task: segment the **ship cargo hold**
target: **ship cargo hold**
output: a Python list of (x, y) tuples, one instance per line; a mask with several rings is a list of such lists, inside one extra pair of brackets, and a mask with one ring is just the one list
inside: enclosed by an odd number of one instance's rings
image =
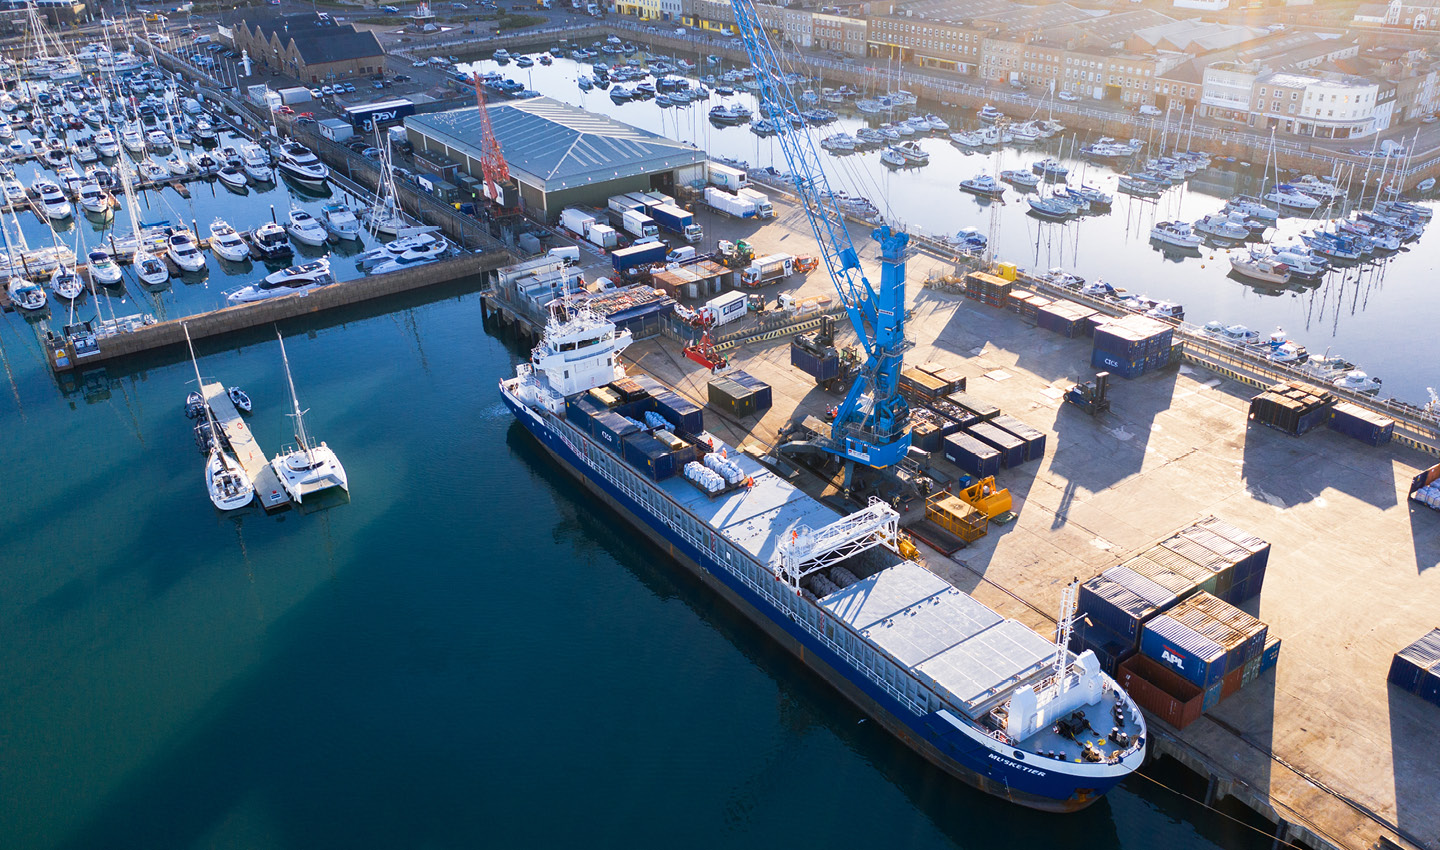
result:
[[(583, 486), (599, 510), (613, 509), (645, 536), (908, 746), (951, 775), (992, 795), (1040, 810), (1066, 813), (1087, 807), (1142, 764), (1146, 747), (1146, 724), (1135, 702), (1106, 674), (1092, 653), (1073, 654), (1015, 620), (1007, 619), (923, 567), (899, 557), (899, 516), (880, 500), (849, 515), (838, 514), (748, 455), (726, 448), (706, 433), (673, 437), (700, 457), (665, 477), (654, 471), (669, 447), (660, 430), (648, 441), (624, 405), (648, 405), (649, 398), (607, 406), (590, 393), (624, 376), (616, 356), (633, 338), (595, 313), (583, 312), (547, 326), (530, 360), (500, 384), (501, 397), (517, 419)], [(617, 450), (607, 436), (623, 430)]]

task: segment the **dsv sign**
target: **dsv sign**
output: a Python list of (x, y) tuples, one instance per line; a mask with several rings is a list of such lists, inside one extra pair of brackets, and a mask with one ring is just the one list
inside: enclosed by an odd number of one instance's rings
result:
[(378, 111), (370, 113), (363, 124), (363, 130), (372, 130), (376, 124), (397, 120), (399, 109)]

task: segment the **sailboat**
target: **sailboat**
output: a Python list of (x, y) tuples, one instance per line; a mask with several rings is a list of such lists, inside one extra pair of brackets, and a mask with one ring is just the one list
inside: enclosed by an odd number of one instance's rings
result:
[(367, 230), (376, 235), (398, 236), (408, 226), (399, 207), (397, 190), (394, 183), (393, 170), (390, 163), (390, 147), (387, 135), (385, 145), (382, 149), (380, 165), (381, 178), (377, 191), (376, 203), (361, 213), (361, 220)]
[(300, 408), (282, 337), (277, 330), (294, 412), (296, 446), (288, 448), (271, 460), (271, 466), (289, 496), (299, 505), (304, 497), (335, 487), (348, 491), (348, 480), (344, 469), (333, 451), (323, 441), (316, 445), (304, 429), (303, 412)]
[[(208, 455), (205, 471), (207, 489), (211, 500), (217, 509), (228, 511), (246, 507), (254, 498), (254, 486), (238, 462), (225, 451), (209, 404), (203, 404), (203, 410), (208, 428)], [(197, 385), (204, 387), (188, 331), (188, 325), (182, 323), (196, 376)]]

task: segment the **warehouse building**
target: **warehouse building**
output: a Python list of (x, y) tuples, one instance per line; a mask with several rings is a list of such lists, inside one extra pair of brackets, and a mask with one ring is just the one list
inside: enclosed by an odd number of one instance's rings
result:
[[(489, 108), (491, 125), (519, 190), (522, 209), (534, 218), (555, 222), (563, 208), (574, 205), (603, 206), (610, 196), (636, 191), (658, 191), (673, 195), (677, 186), (704, 180), (706, 155), (703, 150), (546, 97), (492, 104)], [(458, 163), (460, 170), (478, 180), (484, 176), (481, 167), (481, 121), (475, 108), (412, 116), (404, 120), (408, 137), (415, 150), (440, 154)]]

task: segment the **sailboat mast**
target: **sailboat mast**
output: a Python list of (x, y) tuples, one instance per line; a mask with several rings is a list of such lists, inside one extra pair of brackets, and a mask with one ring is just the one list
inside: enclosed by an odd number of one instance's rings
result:
[(293, 406), (296, 430), (296, 439), (302, 449), (309, 455), (311, 451), (303, 423), (303, 412), (300, 408), (284, 344), (283, 337), (277, 329), (277, 334), (282, 352), (282, 360), (284, 364)]
[(188, 324), (182, 322), (182, 328), (184, 332), (196, 377), (197, 389), (200, 393), (202, 398), (202, 404), (210, 431), (210, 436), (212, 451), (219, 455), (222, 468), (228, 469), (228, 462), (224, 451), (220, 449), (219, 437), (216, 431), (216, 424), (207, 399), (204, 398), (203, 380), (198, 369), (198, 363), (188, 331)]

